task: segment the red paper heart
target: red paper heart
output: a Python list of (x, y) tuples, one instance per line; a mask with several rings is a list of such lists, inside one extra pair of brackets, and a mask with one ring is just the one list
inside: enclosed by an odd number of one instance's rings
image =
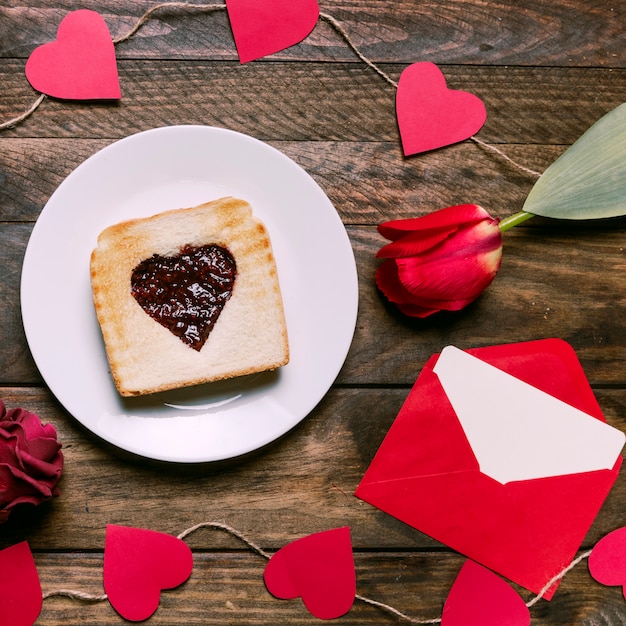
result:
[(280, 51), (300, 42), (310, 34), (319, 19), (319, 8), (317, 0), (225, 0), (232, 30), (241, 64), (245, 63)]
[(356, 592), (356, 579), (349, 527), (344, 527), (310, 535), (297, 540), (285, 546), (272, 556), (266, 567), (264, 574), (265, 583), (270, 593), (281, 599), (291, 599), (300, 597), (310, 613), (320, 619), (334, 619), (340, 617), (349, 611), (353, 604)]
[(131, 621), (141, 621), (147, 619), (158, 609), (161, 590), (177, 587), (188, 579), (191, 574), (193, 566), (193, 558), (190, 548), (181, 540), (171, 535), (149, 530), (111, 525), (107, 525), (103, 569), (104, 589), (113, 608), (124, 618)]
[(516, 591), (507, 583), (491, 571), (468, 559), (464, 564), (456, 578), (444, 605), (441, 622), (441, 626), (530, 626), (530, 616), (529, 609)]
[(486, 121), (486, 110), (482, 101), (476, 96), (467, 92), (448, 89), (445, 77), (435, 64), (427, 62), (410, 64), (402, 73), (399, 80), (396, 97), (396, 114), (405, 156), (435, 149), (462, 141), (474, 135)]
[(608, 586), (622, 586), (624, 595), (626, 598), (626, 527), (623, 527), (608, 534), (595, 545), (588, 560), (588, 568), (591, 575), (595, 580), (601, 584)]
[(43, 598), (38, 574), (28, 542), (22, 542), (0, 551), (0, 623), (15, 626), (33, 626), (41, 611)]
[(121, 97), (114, 45), (105, 21), (98, 13), (90, 10), (78, 10), (68, 14), (62, 21), (58, 28), (56, 41), (39, 46), (31, 54), (26, 64), (26, 77), (34, 89), (46, 95), (62, 99), (84, 100), (99, 99), (117, 99)]

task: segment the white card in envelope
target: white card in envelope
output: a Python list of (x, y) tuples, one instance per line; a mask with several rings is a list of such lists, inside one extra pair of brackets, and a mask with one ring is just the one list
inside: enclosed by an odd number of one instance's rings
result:
[(622, 432), (495, 367), (453, 346), (448, 346), (442, 352), (433, 370), (436, 374), (458, 418), (483, 473), (501, 483), (594, 471), (613, 467), (624, 445), (625, 436)]

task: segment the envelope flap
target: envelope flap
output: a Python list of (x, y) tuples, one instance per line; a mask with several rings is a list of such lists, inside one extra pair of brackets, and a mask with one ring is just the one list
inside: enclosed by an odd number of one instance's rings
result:
[(478, 469), (478, 463), (451, 406), (447, 403), (439, 380), (430, 369), (424, 368), (394, 421), (393, 427), (387, 434), (370, 466), (362, 484), (403, 480), (409, 477), (429, 476), (453, 472)]

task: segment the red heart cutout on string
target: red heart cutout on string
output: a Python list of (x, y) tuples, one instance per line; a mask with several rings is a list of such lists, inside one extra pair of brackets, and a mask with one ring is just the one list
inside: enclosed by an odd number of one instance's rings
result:
[(274, 596), (283, 599), (301, 598), (307, 609), (312, 615), (320, 619), (334, 619), (340, 617), (349, 611), (353, 604), (356, 592), (356, 576), (349, 527), (345, 527), (308, 535), (285, 546), (272, 556), (265, 569), (264, 578), (268, 590)]
[(462, 141), (472, 136), (482, 127), (486, 120), (486, 109), (482, 101), (476, 96), (467, 92), (448, 89), (444, 75), (435, 64), (428, 62), (410, 64), (402, 73), (399, 80), (396, 97), (396, 114), (405, 156), (435, 149)]
[(299, 43), (309, 35), (317, 23), (320, 11), (317, 0), (226, 0), (226, 6), (240, 61), (244, 63), (269, 55)]
[(131, 621), (141, 621), (150, 617), (158, 608), (161, 591), (179, 586), (190, 577), (193, 566), (193, 557), (190, 548), (181, 540), (171, 535), (149, 530), (113, 525), (107, 525), (103, 569), (104, 589), (113, 608), (124, 618)]
[(41, 611), (43, 598), (38, 574), (31, 551), (27, 542), (22, 542), (0, 551), (0, 615), (1, 624), (9, 624), (13, 626), (33, 626)]
[(596, 543), (588, 559), (588, 568), (591, 575), (598, 583), (608, 586), (622, 586), (624, 595), (626, 598), (626, 527), (623, 527), (610, 533)]
[(105, 99), (119, 99), (121, 96), (114, 45), (105, 21), (97, 12), (89, 10), (78, 10), (68, 14), (62, 21), (58, 28), (56, 41), (39, 46), (31, 54), (25, 66), (26, 76), (33, 88), (42, 93), (56, 98), (78, 100)]
[(491, 571), (471, 560), (466, 560), (455, 580), (444, 605), (441, 622), (441, 626), (529, 626), (531, 621), (528, 607), (516, 591), (506, 582)]

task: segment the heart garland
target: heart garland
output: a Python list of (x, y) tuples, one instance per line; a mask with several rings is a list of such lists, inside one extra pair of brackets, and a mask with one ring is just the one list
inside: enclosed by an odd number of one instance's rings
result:
[(432, 62), (413, 63), (402, 72), (397, 88), (396, 105), (397, 118), (404, 152), (406, 156), (432, 150), (468, 139), (481, 129), (487, 118), (486, 105), (476, 96), (467, 92), (449, 89), (446, 84), (446, 80), (440, 69)]
[[(486, 109), (481, 100), (473, 94), (448, 88), (443, 73), (434, 63), (414, 63), (403, 70), (398, 85), (362, 55), (335, 19), (320, 12), (317, 0), (227, 0), (225, 4), (239, 58), (242, 64), (276, 53), (303, 41), (313, 30), (321, 15), (338, 31), (357, 55), (397, 88), (396, 113), (404, 156), (408, 156), (444, 147), (471, 138), (486, 122)], [(90, 10), (77, 10), (67, 15), (58, 27), (57, 40), (40, 46), (31, 53), (26, 65), (26, 76), (32, 87), (42, 94), (61, 99), (92, 100), (115, 100), (121, 97), (114, 45), (106, 24), (99, 14)], [(25, 119), (38, 105), (40, 101), (24, 115), (0, 126), (5, 128)], [(151, 9), (137, 23), (142, 22), (164, 3)], [(211, 9), (218, 9), (221, 5), (204, 5)], [(117, 41), (126, 40), (134, 30)], [(198, 10), (204, 6), (189, 4)]]
[(588, 568), (591, 575), (598, 583), (608, 586), (617, 586), (622, 587), (623, 594), (626, 598), (626, 526), (608, 534), (596, 544), (588, 560)]
[(30, 55), (25, 67), (26, 77), (34, 89), (49, 96), (62, 99), (84, 100), (99, 99), (120, 99), (121, 95), (114, 46), (106, 22), (97, 12), (89, 10), (78, 10), (68, 14), (62, 21), (58, 28), (56, 41), (39, 46)]
[(530, 626), (530, 615), (528, 607), (510, 585), (486, 568), (468, 559), (464, 564), (456, 578), (444, 605), (441, 622), (442, 626)]
[(10, 624), (14, 626), (32, 626), (40, 614), (43, 598), (39, 578), (33, 557), (27, 542), (22, 542), (0, 551), (0, 603), (0, 615), (4, 624)]
[(108, 525), (106, 532), (103, 572), (104, 588), (109, 600), (113, 607), (121, 616), (130, 621), (142, 621), (150, 617), (158, 608), (161, 590), (176, 588), (187, 580), (191, 574), (193, 566), (193, 557), (190, 549), (181, 539), (160, 532), (114, 525)]
[(310, 34), (318, 21), (320, 10), (316, 0), (276, 0), (260, 2), (256, 0), (225, 0), (229, 18), (239, 57), (242, 64), (276, 53), (302, 41)]
[[(530, 626), (529, 609), (542, 598), (542, 592), (526, 603), (508, 583), (486, 568), (468, 559), (463, 564), (444, 603), (441, 619), (416, 620), (387, 605), (356, 594), (356, 577), (349, 526), (316, 533), (297, 539), (270, 555), (233, 528), (219, 522), (204, 522), (187, 529), (177, 537), (152, 530), (113, 525), (106, 526), (103, 572), (103, 583), (107, 595), (97, 596), (65, 590), (43, 595), (35, 562), (27, 541), (0, 550), (0, 614), (2, 622), (17, 626), (34, 626), (42, 607), (43, 599), (58, 595), (89, 601), (108, 600), (114, 609), (127, 621), (144, 621), (156, 613), (162, 591), (180, 586), (191, 576), (193, 565), (193, 554), (183, 539), (202, 527), (223, 530), (242, 541), (255, 552), (268, 560), (264, 573), (266, 589), (277, 598), (286, 599), (300, 598), (313, 616), (323, 620), (336, 619), (350, 611), (355, 599), (387, 611), (391, 614), (416, 624), (431, 624), (439, 621), (444, 626)], [(626, 587), (626, 526), (602, 538), (592, 550), (579, 556), (547, 584), (546, 591), (586, 557), (591, 576), (600, 584)]]
[(311, 614), (321, 619), (334, 619), (342, 616), (351, 609), (356, 593), (356, 576), (349, 527), (344, 527), (307, 536), (288, 544), (271, 557), (264, 572), (264, 578), (267, 590), (279, 599), (291, 599), (300, 597)]

